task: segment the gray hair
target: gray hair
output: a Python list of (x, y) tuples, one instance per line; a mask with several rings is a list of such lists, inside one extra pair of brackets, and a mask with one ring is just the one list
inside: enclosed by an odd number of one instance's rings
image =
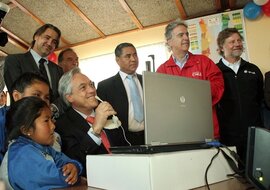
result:
[(176, 20), (170, 23), (166, 26), (164, 35), (165, 35), (166, 40), (170, 40), (172, 37), (172, 33), (173, 29), (174, 29), (178, 26), (183, 26), (187, 28), (188, 28), (187, 24), (179, 19), (176, 19)]
[[(171, 39), (172, 37), (172, 33), (173, 29), (174, 29), (178, 26), (183, 26), (187, 28), (188, 28), (187, 24), (182, 21), (179, 18), (177, 19), (176, 20), (171, 22), (166, 26), (164, 35), (166, 40), (167, 41)], [(166, 46), (169, 52), (170, 50), (171, 52), (171, 47), (169, 46), (167, 42), (166, 41)]]
[(68, 95), (72, 93), (72, 78), (73, 78), (75, 74), (77, 74), (81, 73), (81, 70), (77, 67), (76, 67), (71, 70), (67, 72), (60, 78), (59, 83), (58, 91), (60, 96), (65, 103), (66, 105), (71, 106), (66, 97), (66, 95)]

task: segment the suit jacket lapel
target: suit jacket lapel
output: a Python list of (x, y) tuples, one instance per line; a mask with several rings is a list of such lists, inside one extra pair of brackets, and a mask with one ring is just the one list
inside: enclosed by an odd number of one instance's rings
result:
[(115, 75), (113, 84), (114, 84), (116, 90), (117, 88), (117, 91), (116, 92), (120, 95), (126, 95), (123, 97), (127, 100), (125, 101), (128, 101), (128, 99), (124, 84), (123, 83), (122, 79), (119, 73)]
[(75, 126), (72, 126), (87, 133), (89, 131), (90, 127), (87, 121), (77, 112), (72, 108), (71, 109), (71, 106), (67, 112), (68, 116), (75, 124)]
[(24, 63), (25, 66), (29, 66), (29, 68), (30, 66), (29, 71), (33, 71), (32, 70), (36, 72), (39, 72), (39, 70), (38, 66), (33, 57), (31, 53), (29, 52), (31, 51), (29, 51), (25, 53), (24, 60), (21, 62)]
[(142, 77), (142, 75), (137, 74), (138, 79), (141, 85), (142, 86), (143, 86)]

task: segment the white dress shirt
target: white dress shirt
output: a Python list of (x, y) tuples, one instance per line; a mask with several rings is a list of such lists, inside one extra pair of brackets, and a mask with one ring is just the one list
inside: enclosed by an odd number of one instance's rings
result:
[[(128, 98), (129, 113), (128, 114), (128, 127), (129, 131), (134, 132), (136, 132), (144, 130), (144, 121), (140, 122), (140, 123), (135, 120), (134, 117), (134, 112), (133, 105), (131, 101), (130, 89), (129, 88), (127, 76), (128, 74), (125, 73), (121, 71), (119, 71), (121, 78), (125, 87)], [(142, 100), (142, 104), (143, 102), (143, 92), (142, 87), (138, 78), (136, 74), (134, 74), (133, 78), (139, 90), (140, 96)]]

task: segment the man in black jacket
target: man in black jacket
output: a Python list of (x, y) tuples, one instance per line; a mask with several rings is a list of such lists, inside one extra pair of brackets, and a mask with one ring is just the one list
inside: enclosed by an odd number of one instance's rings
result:
[[(69, 107), (66, 112), (59, 117), (56, 122), (56, 131), (60, 134), (62, 141), (62, 151), (71, 158), (79, 161), (84, 167), (82, 175), (86, 177), (86, 156), (89, 155), (104, 154), (111, 153), (108, 146), (115, 146), (128, 145), (124, 138), (123, 132), (121, 128), (107, 129), (104, 128), (107, 124), (109, 117), (116, 113), (112, 107), (108, 102), (101, 102), (100, 104), (96, 98), (96, 90), (93, 82), (86, 76), (81, 73), (79, 68), (76, 67), (63, 75), (59, 82), (59, 90), (60, 96)], [(109, 141), (109, 145), (103, 140)], [(106, 139), (103, 138), (105, 133)], [(89, 118), (93, 118), (91, 122)]]
[(217, 106), (217, 113), (220, 126), (220, 139), (223, 144), (230, 146), (236, 146), (239, 155), (242, 161), (245, 161), (247, 138), (248, 127), (253, 126), (262, 126), (261, 110), (260, 110), (263, 98), (263, 76), (260, 70), (257, 66), (242, 59), (241, 57), (243, 50), (243, 38), (236, 28), (227, 28), (220, 32), (218, 36), (217, 41), (219, 52), (222, 57), (217, 65), (223, 73), (225, 87), (223, 96)]

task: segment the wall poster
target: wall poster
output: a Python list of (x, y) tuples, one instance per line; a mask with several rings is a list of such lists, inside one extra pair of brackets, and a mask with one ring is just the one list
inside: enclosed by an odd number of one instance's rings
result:
[(233, 11), (221, 13), (189, 20), (185, 20), (188, 25), (190, 38), (190, 52), (197, 54), (203, 54), (209, 57), (216, 63), (219, 61), (220, 57), (217, 51), (217, 44), (216, 40), (219, 32), (224, 29), (229, 27), (231, 28), (233, 27), (238, 29), (244, 39), (243, 43), (245, 50), (241, 57), (246, 60), (248, 60), (247, 49), (247, 45), (245, 42), (246, 37), (243, 10), (236, 10), (238, 11)]

